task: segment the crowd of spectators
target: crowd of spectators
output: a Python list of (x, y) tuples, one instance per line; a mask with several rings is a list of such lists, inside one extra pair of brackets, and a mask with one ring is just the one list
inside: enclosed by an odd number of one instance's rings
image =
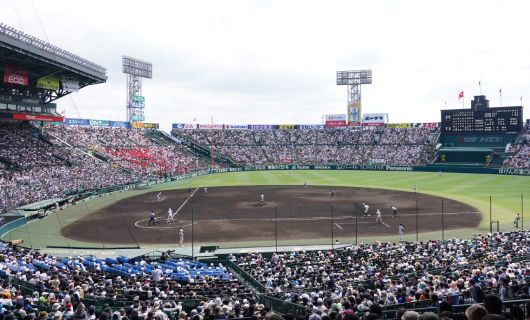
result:
[(12, 208), (34, 202), (61, 197), (66, 194), (124, 184), (136, 181), (141, 177), (132, 173), (128, 173), (105, 162), (94, 158), (74, 148), (52, 143), (42, 135), (41, 131), (27, 124), (12, 124), (0, 126), (0, 161), (3, 167), (0, 171), (0, 209), (7, 208)]
[[(10, 313), (14, 319), (26, 320), (39, 318), (44, 319), (112, 319), (117, 313), (122, 320), (125, 315), (130, 319), (149, 319), (166, 320), (186, 316), (182, 302), (190, 301), (195, 304), (193, 312), (199, 314), (230, 313), (238, 318), (249, 311), (249, 301), (253, 301), (252, 293), (221, 264), (216, 265), (182, 259), (172, 258), (165, 253), (159, 258), (142, 257), (130, 259), (124, 257), (100, 259), (91, 256), (81, 257), (59, 258), (33, 250), (14, 247), (5, 243), (0, 245), (0, 274), (2, 285), (0, 304), (0, 319)], [(120, 301), (123, 309), (112, 312), (108, 306), (96, 311), (97, 301), (117, 305)], [(21, 288), (32, 291), (30, 295), (22, 296)], [(16, 279), (18, 285), (12, 285)], [(30, 319), (25, 317), (34, 314)]]
[(511, 144), (507, 151), (511, 155), (503, 161), (503, 167), (525, 169), (530, 169), (530, 128), (526, 127), (520, 138), (519, 143)]
[(346, 309), (356, 312), (368, 312), (374, 306), (402, 306), (416, 302), (417, 307), (438, 306), (443, 302), (452, 305), (478, 303), (484, 302), (484, 295), (492, 294), (502, 301), (516, 299), (529, 299), (530, 266), (528, 259), (530, 252), (530, 232), (524, 231), (504, 234), (477, 235), (468, 240), (428, 241), (417, 243), (381, 243), (353, 245), (340, 250), (275, 253), (269, 258), (259, 253), (229, 257), (253, 277), (262, 283), (268, 291), (287, 301), (302, 305), (327, 315), (331, 312), (339, 313)]
[(404, 164), (408, 165), (427, 163), (433, 148), (431, 135), (432, 129), (424, 128), (348, 128), (344, 129), (318, 129), (238, 130), (232, 129), (214, 130), (212, 139), (212, 131), (204, 129), (188, 130), (175, 130), (177, 134), (206, 147), (212, 144), (212, 140), (217, 151), (233, 159), (236, 163), (249, 164), (280, 163), (299, 163), (304, 164), (343, 163), (365, 164), (372, 163), (395, 164)]
[[(158, 143), (146, 136), (144, 131), (134, 129), (66, 126), (60, 125), (49, 125), (43, 129), (35, 127), (27, 123), (0, 124), (0, 210), (13, 208), (38, 201), (63, 197), (70, 194), (127, 184), (148, 179), (156, 179), (165, 175), (186, 173), (207, 166), (205, 162), (186, 152), (183, 147), (159, 134)], [(103, 157), (93, 157), (98, 153)]]
[[(168, 140), (163, 135), (158, 135), (158, 140), (152, 139), (145, 135), (145, 130), (108, 127), (74, 126), (52, 125), (45, 128), (47, 133), (76, 147), (91, 151), (96, 151), (109, 158), (111, 162), (145, 177), (150, 177), (158, 175), (183, 173), (202, 168), (207, 166), (206, 162), (190, 154), (183, 147)], [(151, 133), (157, 134), (157, 130)]]
[[(331, 320), (382, 319), (384, 310), (393, 310), (398, 320), (457, 319), (481, 320), (488, 314), (498, 314), (493, 320), (503, 320), (503, 302), (528, 299), (530, 276), (529, 254), (530, 234), (527, 230), (502, 234), (476, 235), (468, 240), (428, 241), (416, 243), (379, 243), (354, 245), (335, 250), (285, 252), (281, 253), (228, 255), (229, 259), (262, 284), (269, 294), (286, 302), (305, 307), (306, 315), (296, 319)], [(3, 243), (0, 247), (0, 279), (1, 289), (0, 318), (27, 320), (41, 319), (164, 320), (239, 319), (243, 318), (281, 320), (279, 315), (266, 313), (271, 310), (259, 303), (249, 285), (239, 281), (223, 263), (211, 264), (173, 257), (165, 253), (156, 258), (144, 256), (132, 259), (123, 257), (100, 259), (93, 256), (82, 256), (59, 258), (35, 250), (16, 247)], [(464, 317), (453, 314), (453, 307), (472, 304), (467, 310)], [(426, 307), (435, 308), (437, 314), (411, 310)], [(524, 311), (512, 305), (510, 311), (516, 310), (524, 319)], [(288, 313), (284, 318), (295, 320)], [(481, 315), (472, 315), (478, 310)]]

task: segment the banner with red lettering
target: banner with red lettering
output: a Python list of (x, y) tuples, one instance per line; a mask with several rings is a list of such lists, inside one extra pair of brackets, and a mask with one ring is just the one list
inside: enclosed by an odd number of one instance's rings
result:
[(20, 85), (24, 86), (28, 86), (29, 80), (29, 76), (27, 71), (21, 68), (16, 67), (12, 65), (6, 65), (5, 69), (4, 70), (3, 82), (6, 83)]
[(18, 120), (38, 121), (57, 122), (62, 122), (64, 121), (64, 117), (55, 116), (41, 115), (20, 114), (13, 114), (12, 118)]

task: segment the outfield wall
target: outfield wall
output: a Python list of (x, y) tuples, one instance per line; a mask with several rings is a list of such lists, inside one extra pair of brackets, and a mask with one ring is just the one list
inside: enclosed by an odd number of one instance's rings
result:
[(357, 170), (380, 171), (398, 171), (421, 172), (438, 172), (461, 173), (493, 174), (510, 175), (530, 176), (530, 169), (493, 168), (489, 168), (470, 166), (446, 165), (407, 166), (395, 165), (363, 165), (343, 164), (317, 165), (309, 164), (305, 165), (291, 164), (283, 164), (279, 165), (250, 165), (233, 168), (224, 168), (211, 170), (210, 173), (250, 171), (281, 170)]

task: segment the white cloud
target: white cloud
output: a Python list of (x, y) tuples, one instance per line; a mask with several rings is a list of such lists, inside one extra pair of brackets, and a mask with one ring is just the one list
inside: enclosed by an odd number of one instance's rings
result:
[[(530, 5), (524, 1), (260, 1), (95, 1), (78, 3), (62, 0), (39, 1), (33, 0), (0, 0), (0, 21), (45, 39), (33, 7), (34, 3), (51, 42), (108, 68), (108, 83), (84, 89), (73, 97), (81, 117), (124, 119), (125, 77), (121, 72), (121, 56), (125, 54), (153, 62), (153, 79), (144, 81), (147, 121), (160, 122), (163, 128), (169, 128), (171, 122), (191, 121), (195, 117), (201, 122), (209, 122), (212, 115), (217, 123), (319, 123), (322, 114), (345, 112), (346, 88), (335, 86), (335, 70), (373, 68), (373, 84), (362, 87), (364, 112), (389, 112), (391, 121), (439, 121), (439, 111), (447, 100), (448, 107), (461, 107), (456, 96), (461, 89), (466, 91), (466, 100), (479, 93), (478, 82), (482, 78), (484, 92), (495, 106), (499, 105), (498, 89), (503, 87), (503, 105), (517, 105), (521, 96), (530, 102), (530, 83), (528, 79), (530, 47), (523, 32), (529, 28), (526, 18)], [(71, 98), (64, 98), (59, 103), (72, 118), (78, 116)], [(525, 118), (530, 118), (530, 112), (525, 111)]]

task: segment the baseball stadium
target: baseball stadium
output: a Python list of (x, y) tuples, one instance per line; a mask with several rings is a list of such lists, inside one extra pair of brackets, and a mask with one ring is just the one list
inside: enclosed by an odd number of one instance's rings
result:
[(530, 308), (530, 169), (530, 120), (523, 117), (523, 105), (492, 107), (485, 94), (476, 95), (463, 109), (440, 109), (439, 122), (390, 122), (387, 113), (362, 113), (361, 86), (372, 84), (372, 69), (336, 71), (336, 85), (344, 85), (347, 92), (347, 113), (324, 115), (322, 123), (304, 124), (202, 123), (173, 120), (169, 133), (157, 123), (145, 121), (141, 79), (152, 78), (152, 63), (123, 55), (122, 68), (127, 77), (127, 120), (67, 118), (57, 110), (57, 100), (107, 81), (107, 68), (6, 25), (0, 24), (0, 70), (3, 76), (0, 98), (0, 252), (0, 278), (3, 287), (0, 317), (7, 319), (158, 319), (310, 319), (486, 319), (469, 313), (496, 315), (487, 319), (527, 319)]

